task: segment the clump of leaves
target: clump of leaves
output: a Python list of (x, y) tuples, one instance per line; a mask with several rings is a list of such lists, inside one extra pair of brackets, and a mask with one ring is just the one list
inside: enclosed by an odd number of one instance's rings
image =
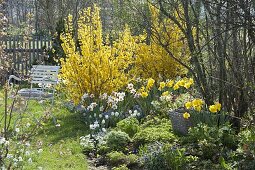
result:
[(139, 130), (139, 122), (136, 118), (132, 117), (124, 119), (117, 123), (117, 128), (126, 133), (131, 137), (133, 137)]
[(105, 138), (106, 142), (106, 144), (110, 149), (111, 150), (121, 151), (125, 151), (126, 146), (131, 142), (131, 140), (128, 134), (126, 133), (125, 132), (112, 130), (113, 131), (111, 131), (107, 134)]
[(168, 142), (174, 141), (174, 139), (176, 139), (174, 134), (171, 131), (171, 125), (168, 119), (163, 119), (160, 121), (156, 118), (157, 119), (150, 120), (142, 125), (141, 126), (141, 130), (137, 133), (135, 134), (133, 139), (136, 146), (139, 146), (148, 143), (152, 143), (157, 141)]

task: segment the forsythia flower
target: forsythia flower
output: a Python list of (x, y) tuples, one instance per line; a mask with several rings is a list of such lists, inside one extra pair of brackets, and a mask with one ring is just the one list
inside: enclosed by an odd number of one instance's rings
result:
[(166, 84), (165, 82), (160, 82), (160, 85), (158, 89), (159, 90), (161, 91), (162, 90), (165, 88)]
[(187, 112), (186, 111), (183, 115), (184, 120), (185, 119), (188, 119), (190, 116), (191, 115)]
[(186, 108), (189, 109), (192, 107), (192, 102), (186, 102), (185, 105)]
[(141, 95), (144, 99), (145, 98), (148, 96), (148, 93), (144, 91), (141, 93)]

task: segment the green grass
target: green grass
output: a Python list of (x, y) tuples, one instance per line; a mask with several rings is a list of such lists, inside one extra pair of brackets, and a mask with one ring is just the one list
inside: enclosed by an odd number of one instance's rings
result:
[[(31, 150), (30, 150), (33, 154), (31, 155), (32, 163), (25, 162), (24, 169), (38, 169), (40, 166), (44, 170), (67, 169), (84, 170), (88, 169), (87, 161), (85, 156), (82, 152), (82, 148), (79, 143), (79, 137), (88, 134), (88, 130), (86, 126), (82, 122), (79, 114), (71, 112), (65, 108), (63, 103), (61, 99), (57, 99), (55, 103), (53, 108), (49, 110), (51, 113), (57, 119), (57, 123), (61, 126), (56, 126), (53, 122), (51, 116), (44, 121), (42, 128), (38, 129), (36, 134), (32, 137), (31, 144)], [(39, 117), (47, 112), (50, 107), (50, 104), (41, 104), (36, 101), (29, 101), (28, 105), (28, 109), (26, 111), (27, 119), (32, 120)], [(2, 114), (4, 110), (3, 105), (3, 100), (0, 100), (0, 113)], [(43, 150), (41, 153), (37, 153), (40, 148)], [(3, 93), (1, 90), (0, 97), (3, 98)], [(12, 125), (14, 122), (12, 120)], [(33, 123), (30, 124), (33, 126)], [(30, 114), (31, 119), (29, 117)]]

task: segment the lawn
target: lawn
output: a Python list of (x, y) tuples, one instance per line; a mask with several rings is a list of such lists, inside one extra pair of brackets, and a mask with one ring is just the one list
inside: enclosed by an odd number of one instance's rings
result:
[[(33, 121), (41, 116), (50, 112), (57, 119), (57, 123), (54, 123), (51, 114), (43, 118), (42, 125), (36, 132), (32, 137), (30, 141), (30, 147), (29, 152), (32, 154), (25, 154), (32, 158), (28, 161), (23, 160), (24, 169), (46, 169), (50, 170), (59, 169), (73, 169), (77, 170), (81, 169), (84, 170), (88, 169), (86, 158), (82, 151), (79, 141), (80, 136), (87, 135), (88, 133), (87, 129), (84, 124), (81, 120), (78, 114), (72, 112), (67, 109), (61, 99), (57, 98), (52, 109), (51, 105), (46, 102), (43, 103), (36, 101), (29, 100), (26, 111), (19, 111), (18, 106), (14, 109), (13, 116), (14, 114), (13, 120), (20, 115), (19, 113), (23, 114), (23, 118), (28, 119), (31, 125), (31, 129), (33, 129)], [(3, 90), (1, 90), (0, 110), (2, 115), (4, 113), (3, 96)], [(15, 121), (11, 121), (11, 126), (15, 124)], [(9, 99), (9, 103), (11, 103), (12, 99)]]

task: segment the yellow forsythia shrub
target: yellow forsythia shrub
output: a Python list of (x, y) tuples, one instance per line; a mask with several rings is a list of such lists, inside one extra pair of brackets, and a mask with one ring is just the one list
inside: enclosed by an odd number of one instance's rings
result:
[[(135, 63), (136, 67), (135, 68), (135, 72), (140, 75), (144, 78), (152, 78), (156, 80), (160, 77), (164, 79), (174, 78), (178, 75), (182, 75), (187, 73), (187, 70), (176, 61), (173, 56), (181, 61), (187, 65), (189, 58), (189, 54), (188, 50), (187, 43), (184, 39), (184, 36), (180, 29), (169, 19), (165, 18), (166, 19), (159, 20), (159, 9), (150, 5), (151, 19), (153, 29), (152, 31), (157, 35), (153, 35), (150, 40), (150, 44), (148, 45), (145, 43), (140, 43), (138, 48), (136, 50), (137, 57)], [(171, 52), (172, 56), (168, 54)], [(165, 45), (165, 47), (161, 46)]]
[[(188, 60), (188, 52), (181, 31), (170, 20), (164, 19), (163, 23), (159, 19), (159, 11), (155, 8), (151, 7), (152, 18), (152, 22), (163, 41), (168, 43), (167, 48), (163, 48), (161, 43), (154, 38), (151, 37), (150, 44), (146, 44), (144, 41), (147, 35), (132, 36), (130, 29), (126, 26), (124, 32), (119, 34), (119, 37), (110, 44), (108, 36), (104, 38), (102, 34), (103, 30), (99, 13), (100, 11), (96, 4), (93, 9), (88, 7), (79, 13), (77, 36), (79, 45), (77, 46), (73, 37), (73, 33), (72, 16), (68, 16), (66, 24), (66, 32), (61, 35), (62, 45), (64, 51), (66, 55), (66, 60), (61, 59), (62, 71), (61, 77), (64, 81), (70, 98), (77, 104), (85, 93), (93, 94), (96, 97), (104, 93), (108, 93), (109, 94), (120, 89), (135, 77), (148, 78), (152, 78), (157, 81), (160, 78), (166, 79), (176, 77), (174, 76), (185, 74), (186, 70), (172, 58), (169, 55), (168, 50), (172, 52), (175, 57), (186, 63)], [(147, 93), (143, 93), (144, 98)]]
[(120, 34), (120, 38), (114, 42), (112, 46), (109, 44), (107, 38), (104, 42), (102, 34), (102, 26), (99, 14), (99, 9), (95, 4), (94, 8), (87, 8), (80, 12), (80, 16), (78, 22), (78, 35), (79, 47), (76, 46), (72, 35), (73, 28), (72, 25), (72, 16), (69, 16), (66, 26), (66, 33), (61, 35), (61, 39), (63, 42), (62, 46), (66, 55), (66, 60), (61, 60), (62, 69), (62, 73), (61, 77), (64, 81), (69, 95), (77, 105), (80, 101), (82, 96), (86, 93), (94, 94), (96, 98), (101, 94), (106, 93), (110, 94), (111, 92), (116, 91), (126, 85), (129, 80), (128, 70), (133, 62), (133, 51), (136, 46), (134, 37), (132, 37), (130, 31), (127, 27), (123, 34)]

